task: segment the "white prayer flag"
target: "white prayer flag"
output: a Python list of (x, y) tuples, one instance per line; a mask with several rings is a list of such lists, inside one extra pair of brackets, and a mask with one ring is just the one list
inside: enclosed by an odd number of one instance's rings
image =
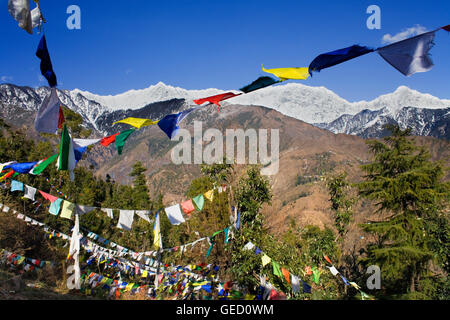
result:
[(134, 210), (120, 210), (120, 215), (117, 227), (122, 229), (130, 231), (131, 230), (134, 216)]
[(164, 209), (172, 225), (178, 225), (185, 222), (185, 220), (182, 214), (181, 209), (179, 204), (177, 204), (175, 205)]

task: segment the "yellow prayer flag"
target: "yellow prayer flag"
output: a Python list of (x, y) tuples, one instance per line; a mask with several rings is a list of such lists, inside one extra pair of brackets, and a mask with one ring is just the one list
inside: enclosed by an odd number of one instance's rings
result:
[(161, 246), (160, 231), (160, 223), (159, 212), (157, 212), (155, 218), (154, 227), (153, 232), (154, 230), (154, 238), (153, 245), (154, 249), (159, 250)]
[(153, 125), (157, 124), (159, 120), (155, 121), (150, 119), (147, 119), (130, 117), (125, 119), (113, 123), (113, 124), (122, 123), (128, 124), (135, 127), (139, 129), (142, 127), (146, 126)]
[(265, 69), (263, 66), (262, 69), (265, 72), (273, 74), (278, 77), (283, 81), (290, 79), (297, 80), (306, 80), (309, 76), (309, 68), (305, 67), (297, 68), (291, 67), (293, 68), (283, 68)]
[(264, 266), (271, 262), (271, 258), (265, 254), (262, 256), (262, 262), (263, 266)]
[(73, 210), (75, 209), (75, 204), (65, 200), (63, 200), (63, 204), (61, 213), (60, 217), (68, 219), (72, 219)]
[(134, 283), (129, 283), (125, 288), (124, 292), (131, 291), (132, 287), (133, 289)]
[(147, 278), (148, 274), (148, 271), (146, 270), (144, 270), (141, 277), (143, 278)]
[(206, 198), (210, 201), (213, 201), (214, 194), (214, 190), (211, 190), (203, 194), (205, 198)]

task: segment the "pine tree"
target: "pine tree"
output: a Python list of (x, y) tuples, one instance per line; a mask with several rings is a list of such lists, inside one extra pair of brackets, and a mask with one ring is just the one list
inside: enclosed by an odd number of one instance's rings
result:
[(410, 130), (402, 130), (396, 126), (389, 126), (386, 128), (392, 131), (392, 136), (384, 138), (384, 142), (374, 140), (366, 142), (375, 157), (374, 162), (361, 167), (367, 174), (364, 181), (358, 185), (360, 195), (375, 201), (381, 212), (386, 212), (391, 215), (383, 221), (364, 224), (363, 229), (376, 237), (376, 242), (371, 244), (367, 248), (367, 256), (364, 260), (367, 265), (377, 265), (381, 268), (383, 285), (386, 294), (397, 294), (412, 293), (416, 291), (421, 277), (426, 276), (429, 265), (434, 256), (431, 245), (434, 241), (428, 227), (436, 221), (449, 195), (449, 185), (441, 182), (444, 172), (442, 164), (430, 161), (430, 154), (423, 148), (417, 147), (409, 137)]

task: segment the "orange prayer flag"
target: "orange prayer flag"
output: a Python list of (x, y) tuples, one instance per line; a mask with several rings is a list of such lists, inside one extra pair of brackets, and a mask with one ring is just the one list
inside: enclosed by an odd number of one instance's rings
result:
[(193, 204), (192, 199), (190, 199), (180, 204), (181, 208), (185, 214), (190, 215), (194, 210), (195, 212), (195, 208)]
[(281, 268), (282, 273), (287, 282), (290, 284), (290, 275), (289, 271), (283, 268)]
[(324, 255), (325, 260), (331, 264), (332, 264), (332, 263), (328, 256), (326, 255)]

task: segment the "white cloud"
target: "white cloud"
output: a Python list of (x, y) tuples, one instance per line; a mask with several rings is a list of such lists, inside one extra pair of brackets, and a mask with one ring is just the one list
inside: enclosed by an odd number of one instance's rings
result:
[(428, 31), (426, 28), (420, 25), (415, 25), (415, 26), (405, 29), (398, 33), (394, 35), (386, 34), (383, 36), (382, 41), (383, 44), (389, 44), (407, 39), (408, 38), (424, 33)]
[(1, 76), (0, 79), (1, 82), (12, 82), (13, 78), (14, 77), (6, 76)]

